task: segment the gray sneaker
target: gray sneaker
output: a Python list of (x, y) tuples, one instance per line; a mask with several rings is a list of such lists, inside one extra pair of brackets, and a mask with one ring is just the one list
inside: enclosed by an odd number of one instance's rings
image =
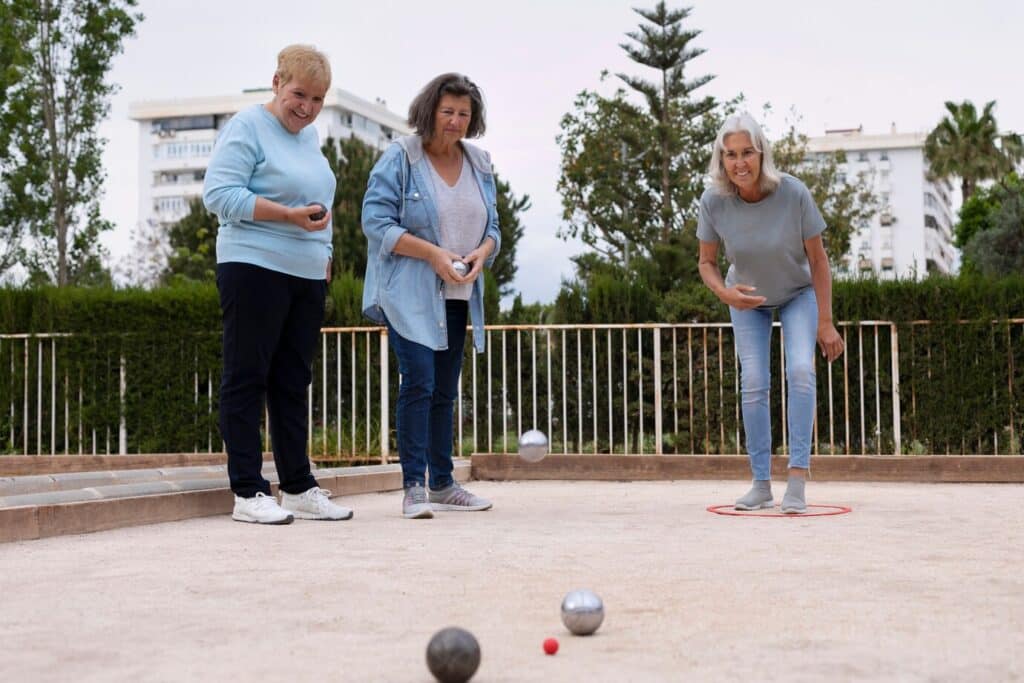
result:
[(492, 508), (491, 501), (479, 497), (462, 488), (459, 483), (454, 482), (449, 486), (438, 491), (430, 490), (429, 499), (433, 509), (440, 511), (482, 511)]
[(806, 513), (807, 509), (805, 498), (805, 479), (791, 476), (788, 480), (787, 487), (781, 506), (781, 511), (786, 514), (797, 514)]
[(427, 492), (425, 487), (421, 485), (414, 485), (405, 489), (402, 506), (402, 511), (403, 517), (410, 519), (418, 519), (433, 518), (433, 513), (432, 507), (427, 498)]
[(773, 497), (771, 491), (771, 482), (768, 480), (754, 480), (752, 487), (745, 495), (736, 501), (734, 508), (738, 510), (750, 511), (765, 508), (771, 508), (774, 504)]

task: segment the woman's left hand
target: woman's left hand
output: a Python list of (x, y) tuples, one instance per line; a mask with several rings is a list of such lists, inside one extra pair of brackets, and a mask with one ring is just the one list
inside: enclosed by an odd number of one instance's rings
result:
[(838, 358), (843, 352), (844, 348), (844, 344), (842, 339), (835, 327), (831, 322), (819, 323), (817, 334), (817, 341), (822, 354), (830, 363)]
[(492, 239), (486, 239), (483, 244), (465, 256), (463, 260), (466, 264), (470, 266), (470, 270), (462, 281), (467, 283), (473, 282), (479, 275), (482, 270), (487, 259), (494, 249), (494, 243)]

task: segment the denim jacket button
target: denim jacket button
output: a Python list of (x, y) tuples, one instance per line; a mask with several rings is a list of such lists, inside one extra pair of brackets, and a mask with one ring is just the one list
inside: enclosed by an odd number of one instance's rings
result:
[(414, 192), (413, 196), (415, 199), (419, 199), (420, 198), (420, 194), (418, 192)]

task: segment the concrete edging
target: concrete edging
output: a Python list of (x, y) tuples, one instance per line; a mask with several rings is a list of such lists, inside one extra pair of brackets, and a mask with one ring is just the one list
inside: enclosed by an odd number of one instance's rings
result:
[[(472, 478), (487, 480), (543, 480), (547, 479), (616, 481), (698, 479), (746, 479), (750, 477), (749, 460), (745, 455), (663, 455), (551, 454), (538, 463), (527, 463), (514, 454), (472, 454)], [(1024, 456), (819, 456), (812, 458), (811, 470), (814, 481), (837, 481), (1019, 483), (1024, 482)], [(774, 456), (772, 466), (774, 479), (785, 479), (787, 460), (786, 456)]]
[[(38, 539), (61, 535), (86, 533), (123, 527), (183, 520), (196, 517), (230, 514), (233, 506), (233, 497), (225, 479), (218, 482), (207, 480), (192, 480), (177, 483), (184, 489), (192, 485), (213, 487), (196, 490), (177, 490), (147, 495), (132, 494), (116, 496), (140, 485), (133, 484), (87, 489), (107, 497), (68, 502), (40, 499), (37, 503), (0, 509), (0, 542)], [(315, 475), (321, 487), (332, 491), (335, 496), (343, 496), (400, 490), (402, 486), (401, 466), (396, 464), (347, 467), (316, 470)], [(466, 481), (470, 478), (471, 467), (468, 461), (456, 460), (454, 473), (457, 480)], [(42, 496), (69, 495), (74, 491), (56, 491), (36, 494)], [(153, 484), (174, 485), (174, 482), (153, 482)], [(272, 484), (273, 492), (277, 494), (277, 485)], [(397, 514), (399, 502), (396, 498), (395, 507)]]

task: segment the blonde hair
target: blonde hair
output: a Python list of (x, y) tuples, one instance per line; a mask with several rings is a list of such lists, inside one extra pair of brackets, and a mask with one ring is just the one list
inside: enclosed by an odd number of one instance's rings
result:
[(286, 47), (278, 53), (278, 65), (274, 75), (278, 78), (278, 85), (283, 86), (294, 78), (307, 79), (317, 86), (322, 86), (326, 91), (330, 86), (332, 77), (330, 64), (326, 55), (310, 45), (294, 44)]
[(753, 146), (761, 155), (761, 162), (758, 183), (762, 193), (770, 194), (780, 185), (781, 177), (772, 160), (771, 147), (758, 123), (749, 113), (743, 112), (728, 117), (720, 128), (714, 144), (708, 171), (713, 186), (721, 195), (736, 195), (739, 191), (727, 175), (722, 158), (725, 138), (735, 133), (745, 133), (749, 135)]

